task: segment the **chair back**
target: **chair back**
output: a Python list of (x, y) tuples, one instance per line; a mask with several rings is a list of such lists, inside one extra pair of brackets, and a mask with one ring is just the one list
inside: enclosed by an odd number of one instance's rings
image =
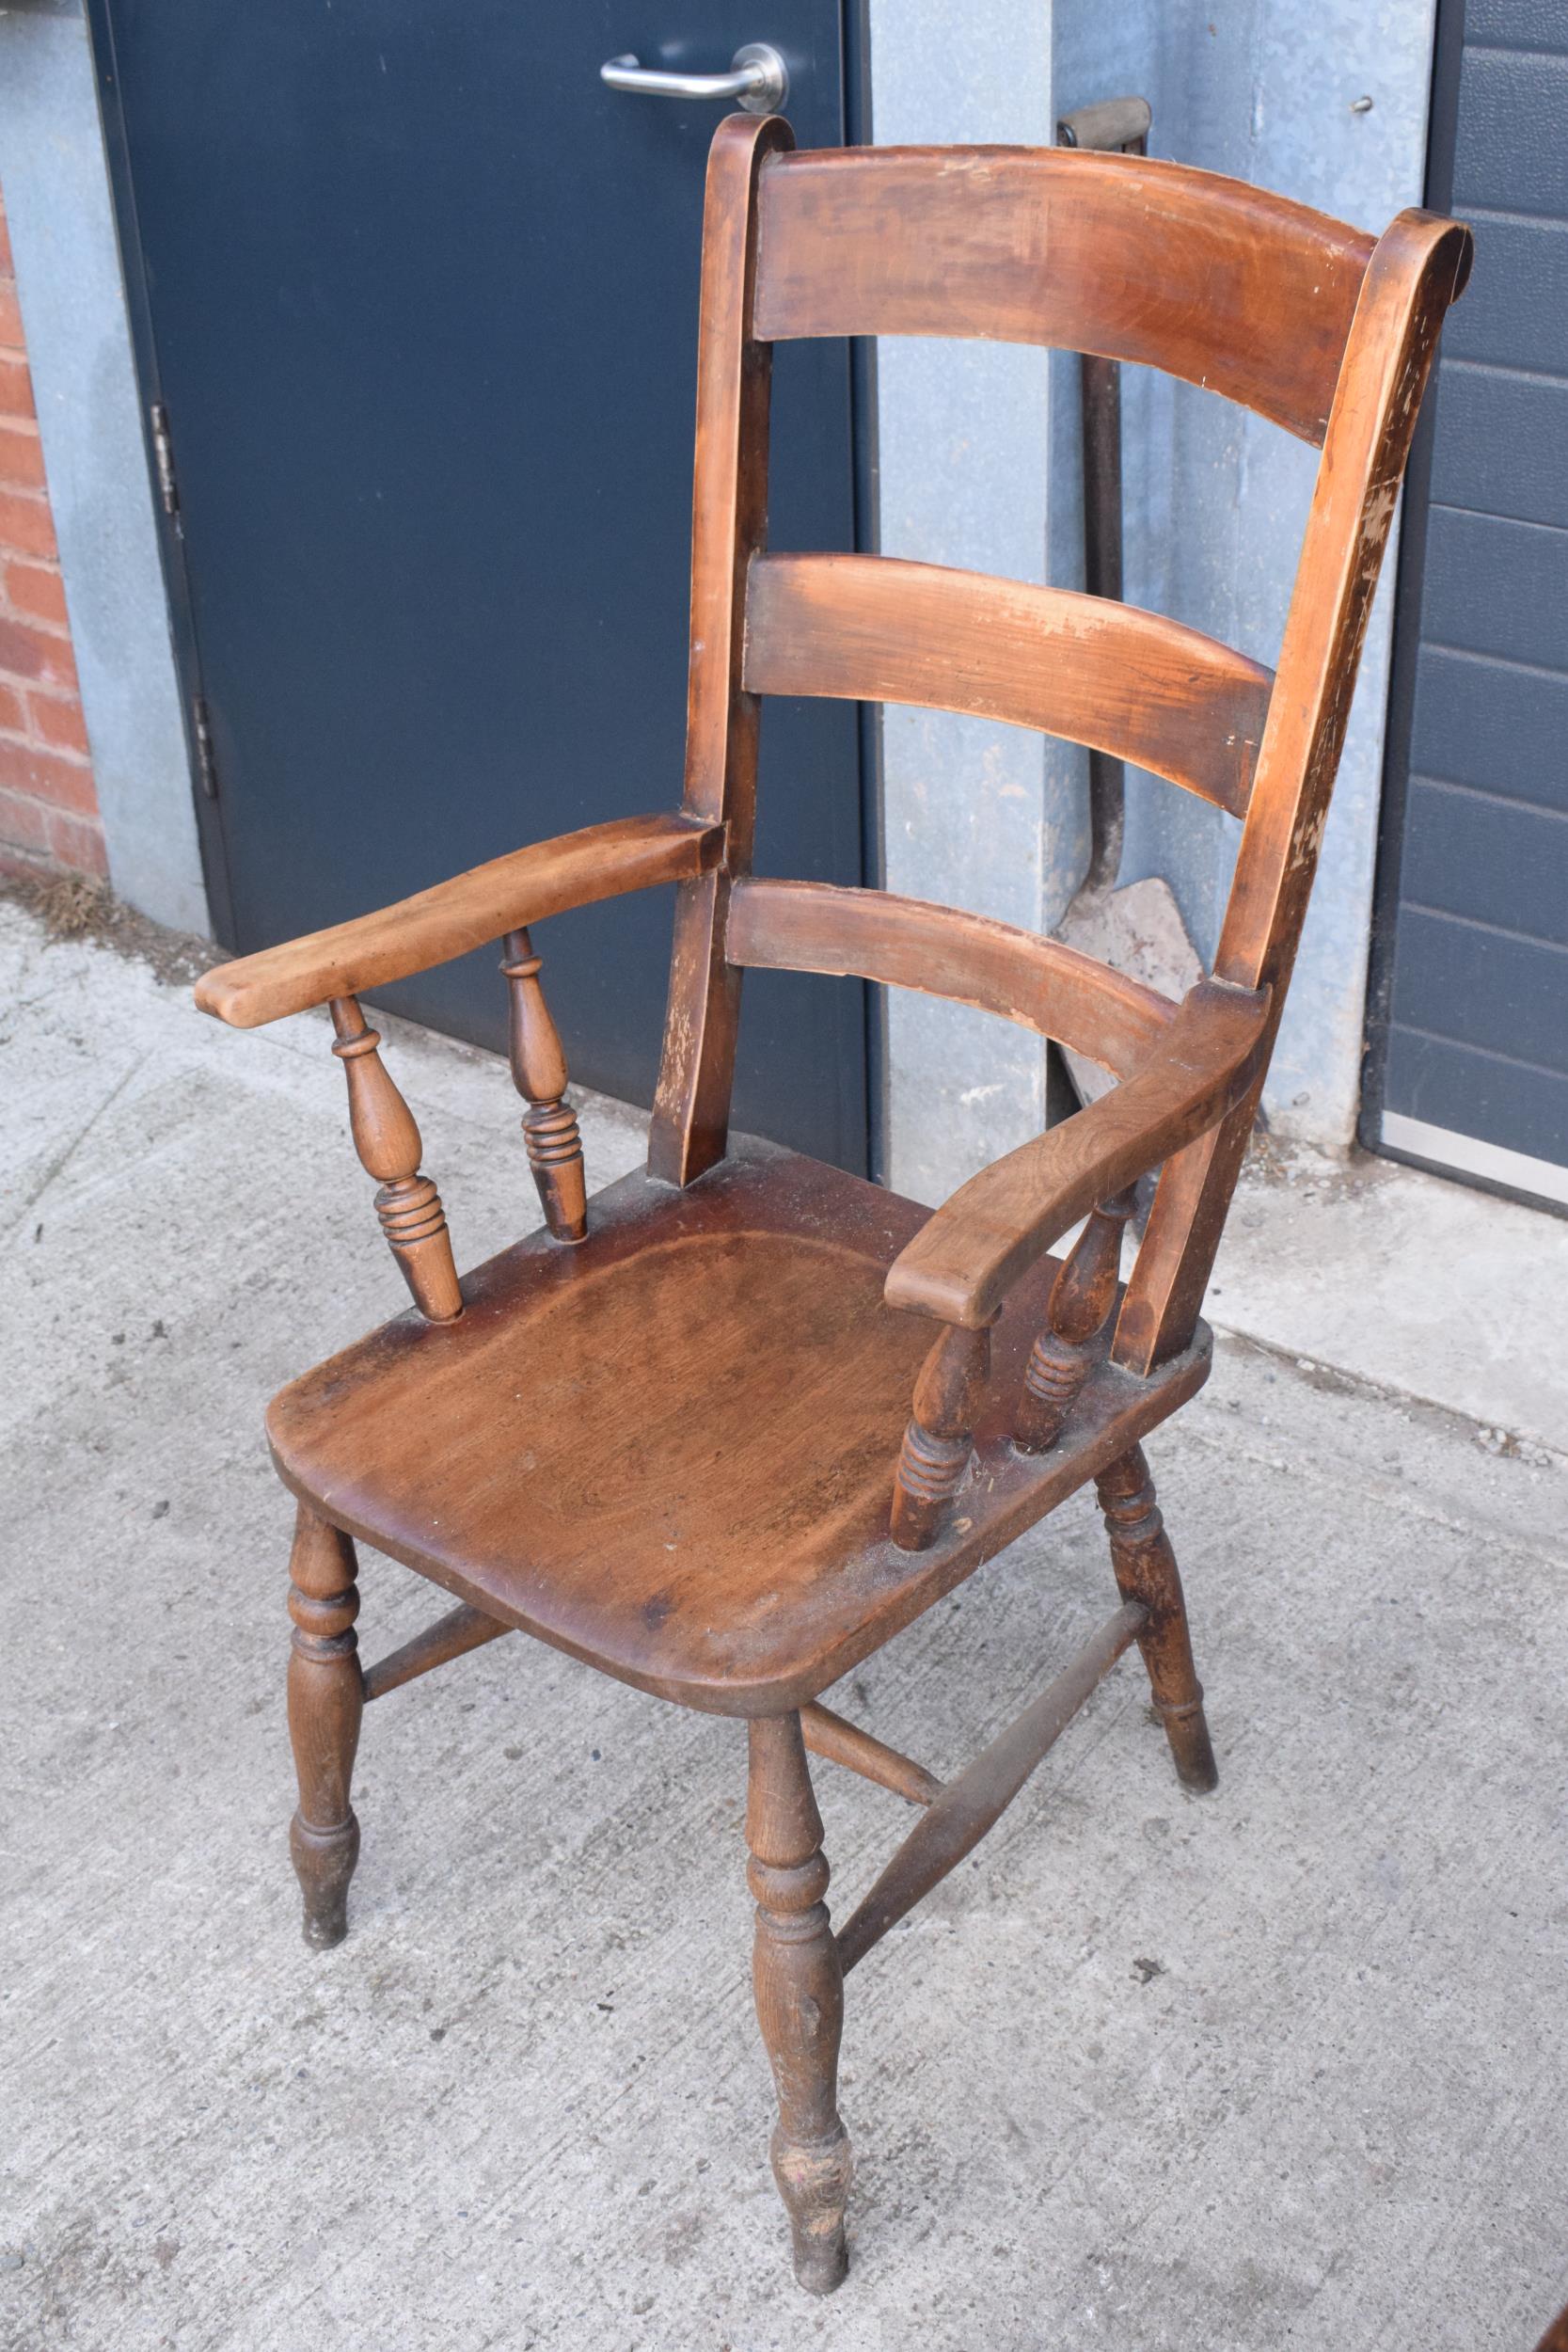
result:
[[(925, 705), (1029, 725), (1133, 762), (1243, 820), (1212, 978), (1270, 993), (1271, 1044), (1299, 941), (1375, 581), (1439, 327), (1470, 269), (1469, 231), (1420, 210), (1402, 213), (1380, 239), (1234, 180), (1136, 156), (1051, 148), (871, 149), (797, 153), (785, 121), (737, 116), (720, 125), (709, 163), (702, 274), (686, 809), (728, 830), (721, 866), (679, 885), (668, 1025), (649, 1150), (654, 1171), (682, 1184), (723, 1156), (742, 970), (758, 966), (839, 973), (946, 995), (1020, 1022), (1128, 1076), (1177, 1010), (1159, 993), (1056, 942), (969, 914), (877, 892), (752, 878), (759, 701), (769, 692)], [(1276, 671), (1174, 621), (1106, 599), (916, 563), (851, 554), (768, 554), (766, 543), (769, 348), (790, 338), (902, 334), (1027, 342), (1150, 365), (1249, 407), (1323, 451)], [(1165, 1166), (1113, 1343), (1117, 1360), (1142, 1373), (1189, 1342), (1255, 1111), (1261, 1076), (1244, 1104)]]

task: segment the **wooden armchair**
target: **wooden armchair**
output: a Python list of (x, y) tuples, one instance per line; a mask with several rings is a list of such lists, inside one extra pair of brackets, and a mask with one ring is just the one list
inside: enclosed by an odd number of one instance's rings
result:
[[(1306, 908), (1370, 600), (1438, 328), (1469, 269), (1468, 232), (1413, 211), (1378, 240), (1238, 183), (1131, 156), (1010, 149), (797, 152), (784, 121), (739, 116), (720, 126), (710, 163), (703, 263), (687, 774), (682, 810), (602, 825), (507, 856), (383, 913), (221, 967), (200, 982), (198, 1003), (240, 1027), (329, 1003), (359, 1152), (416, 1306), (282, 1391), (267, 1419), (277, 1470), (297, 1500), (288, 1707), (301, 1796), (291, 1836), (310, 1943), (340, 1940), (359, 1836), (349, 1790), (363, 1703), (514, 1628), (673, 1703), (749, 1719), (755, 1998), (780, 2103), (772, 2153), (802, 2285), (827, 2291), (843, 2276), (850, 2154), (835, 2101), (843, 1975), (985, 1835), (1115, 1659), (1137, 1644), (1182, 1782), (1203, 1791), (1216, 1781), (1180, 1582), (1139, 1441), (1204, 1382), (1211, 1344), (1197, 1313), (1256, 1106)], [(765, 551), (769, 345), (785, 337), (959, 334), (1053, 344), (1154, 365), (1247, 405), (1323, 450), (1277, 675), (1174, 622), (1076, 595), (897, 561)], [(1038, 727), (1139, 763), (1244, 820), (1214, 973), (1179, 1006), (1053, 941), (934, 904), (750, 875), (760, 697), (773, 692), (933, 704)], [(934, 1214), (790, 1152), (726, 1133), (742, 972), (763, 965), (850, 975), (954, 997), (1061, 1041), (1117, 1077), (1101, 1101), (976, 1176)], [(1120, 1604), (1088, 1645), (967, 1770), (946, 1785), (820, 1703), (830, 1686), (1091, 1477), (1104, 1510)], [(461, 1279), (416, 1129), (356, 998), (488, 940), (502, 940), (516, 1083), (546, 1226)], [(670, 1007), (646, 1168), (585, 1202), (582, 1155), (528, 926), (563, 908), (664, 882), (676, 885)], [(807, 1749), (897, 1791), (923, 1815), (835, 1935)], [(356, 1537), (425, 1575), (458, 1602), (428, 1632), (362, 1671), (355, 1638)], [(1118, 1263), (1136, 1179), (1161, 1169), (1152, 1213), (1124, 1291)], [(1051, 1246), (1087, 1217), (1064, 1262)]]

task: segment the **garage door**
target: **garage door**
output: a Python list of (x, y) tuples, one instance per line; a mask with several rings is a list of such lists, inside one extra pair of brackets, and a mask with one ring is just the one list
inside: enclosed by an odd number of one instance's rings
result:
[(1372, 1056), (1363, 1139), (1372, 1148), (1556, 1205), (1568, 1202), (1568, 9), (1558, 0), (1443, 0), (1429, 201), (1471, 222), (1478, 247), (1471, 287), (1445, 327), (1436, 402), (1407, 505), (1373, 986)]

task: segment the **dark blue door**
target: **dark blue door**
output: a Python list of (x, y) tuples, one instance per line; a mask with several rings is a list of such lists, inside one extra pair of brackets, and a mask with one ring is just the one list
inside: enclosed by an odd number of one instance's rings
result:
[[(771, 41), (790, 67), (789, 111), (801, 145), (843, 142), (847, 103), (841, 0), (757, 0), (752, 16), (707, 0), (583, 0), (544, 8), (507, 0), (278, 0), (230, 9), (201, 0), (98, 0), (95, 28), (150, 402), (163, 408), (179, 494), (169, 552), (193, 679), (204, 702), (217, 794), (205, 812), (214, 903), (227, 943), (242, 952), (382, 903), (528, 840), (623, 813), (675, 805), (681, 783), (699, 231), (705, 151), (722, 105), (616, 94), (600, 85), (600, 64), (628, 51), (647, 64), (721, 71), (742, 41)], [(865, 1165), (864, 993), (854, 984), (749, 976), (737, 1119), (845, 1165)], [(671, 906), (663, 892), (552, 921), (540, 931), (546, 986), (579, 1081), (647, 1102), (665, 1000)], [(770, 706), (765, 723), (760, 869), (848, 882), (863, 878), (859, 721), (852, 706)], [(849, 548), (856, 542), (855, 423), (849, 351), (810, 343), (781, 350), (776, 374), (774, 539), (781, 546)], [(472, 1041), (501, 1041), (503, 988), (488, 953), (393, 993), (399, 1009)]]

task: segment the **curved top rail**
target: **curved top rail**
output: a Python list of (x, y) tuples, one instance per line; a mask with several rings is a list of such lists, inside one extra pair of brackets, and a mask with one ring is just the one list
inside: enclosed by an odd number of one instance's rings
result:
[(762, 170), (754, 332), (763, 341), (816, 336), (920, 335), (1028, 342), (1151, 365), (1238, 402), (1321, 445), (1354, 311), (1374, 240), (1326, 215), (1233, 179), (1148, 158), (1051, 148), (910, 148), (809, 151), (771, 157)]

